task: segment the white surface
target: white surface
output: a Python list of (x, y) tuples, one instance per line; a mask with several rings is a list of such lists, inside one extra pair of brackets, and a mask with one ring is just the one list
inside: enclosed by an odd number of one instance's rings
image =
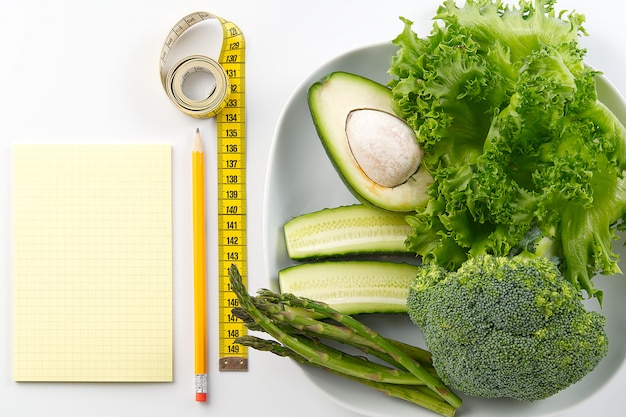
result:
[[(208, 146), (214, 138), (214, 120), (198, 121), (182, 114), (169, 103), (158, 78), (158, 60), (161, 44), (172, 24), (188, 13), (204, 9), (236, 22), (247, 38), (248, 191), (249, 287), (253, 291), (268, 284), (262, 249), (262, 208), (266, 165), (274, 130), (282, 110), (293, 90), (315, 69), (340, 54), (359, 47), (390, 40), (401, 31), (400, 14), (414, 21), (417, 32), (426, 34), (439, 1), (319, 0), (305, 4), (288, 0), (184, 1), (110, 0), (106, 2), (7, 0), (0, 1), (0, 37), (1, 41), (0, 90), (0, 237), (1, 252), (0, 309), (0, 416), (173, 416), (242, 416), (254, 413), (304, 417), (328, 414), (339, 417), (358, 416), (334, 402), (316, 388), (296, 365), (266, 353), (250, 351), (250, 370), (246, 373), (218, 373), (217, 368), (217, 297), (214, 281), (209, 287), (209, 317), (210, 353), (209, 400), (205, 405), (194, 402), (193, 367), (191, 225), (189, 166), (193, 132), (199, 127)], [(162, 384), (19, 384), (12, 381), (11, 220), (11, 144), (34, 141), (50, 143), (71, 142), (165, 142), (173, 145), (175, 344), (175, 382)], [(589, 48), (586, 62), (603, 71), (622, 93), (626, 92), (626, 53), (624, 45), (626, 3), (603, 0), (559, 0), (557, 9), (575, 9), (587, 15), (586, 27), (590, 35), (581, 41)], [(615, 415), (626, 378), (624, 369), (605, 390), (563, 416)], [(208, 211), (215, 214), (215, 173), (209, 171)], [(217, 250), (215, 234), (209, 241), (209, 267), (215, 271)], [(209, 53), (220, 45), (219, 39), (206, 44)], [(207, 160), (214, 158), (216, 149), (208, 147)], [(209, 227), (215, 227), (215, 217), (209, 217)]]

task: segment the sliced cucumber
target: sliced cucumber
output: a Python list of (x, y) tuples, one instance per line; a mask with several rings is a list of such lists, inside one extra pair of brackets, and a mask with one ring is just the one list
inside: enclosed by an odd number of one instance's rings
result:
[(407, 311), (406, 304), (408, 289), (416, 276), (418, 267), (413, 264), (378, 261), (348, 260), (350, 261), (326, 261), (300, 264), (280, 270), (278, 277), (281, 292), (288, 293), (318, 301), (324, 302), (341, 312), (347, 314), (382, 313), (403, 313)]
[(404, 214), (379, 209), (365, 205), (356, 204), (354, 205), (329, 208), (299, 216), (291, 220), (284, 225), (285, 242), (289, 257), (298, 260), (353, 254), (398, 253), (408, 253), (405, 243), (406, 238), (413, 231), (411, 226), (406, 222)]

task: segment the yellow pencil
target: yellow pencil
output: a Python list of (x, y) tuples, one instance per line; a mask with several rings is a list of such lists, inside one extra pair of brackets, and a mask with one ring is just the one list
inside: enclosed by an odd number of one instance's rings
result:
[(206, 401), (207, 395), (206, 337), (206, 247), (205, 224), (205, 182), (204, 153), (199, 129), (197, 129), (194, 141), (192, 155), (192, 188), (193, 222), (194, 266), (194, 326), (195, 348), (195, 369), (196, 401)]

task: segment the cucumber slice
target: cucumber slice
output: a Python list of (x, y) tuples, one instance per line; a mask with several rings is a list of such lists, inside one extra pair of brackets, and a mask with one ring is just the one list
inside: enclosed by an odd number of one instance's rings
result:
[(353, 254), (374, 254), (381, 253), (390, 254), (399, 253), (404, 254), (409, 253), (405, 245), (406, 238), (414, 229), (406, 222), (404, 214), (383, 210), (365, 205), (356, 204), (354, 205), (329, 208), (299, 216), (291, 220), (284, 225), (285, 242), (289, 257), (298, 260)]
[(347, 314), (382, 313), (406, 313), (407, 309), (406, 304), (408, 289), (417, 274), (418, 266), (406, 263), (400, 263), (384, 261), (347, 260), (345, 261), (327, 261), (295, 265), (281, 270), (278, 275), (280, 291), (326, 303), (340, 312)]

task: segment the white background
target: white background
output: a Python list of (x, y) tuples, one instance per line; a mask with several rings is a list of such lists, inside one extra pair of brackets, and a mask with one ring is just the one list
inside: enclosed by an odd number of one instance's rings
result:
[[(209, 162), (215, 159), (214, 120), (199, 121), (179, 113), (164, 95), (158, 75), (158, 60), (162, 42), (174, 23), (188, 13), (201, 10), (211, 12), (237, 23), (247, 39), (248, 189), (249, 289), (253, 291), (267, 285), (262, 247), (262, 208), (266, 164), (276, 123), (289, 95), (311, 71), (338, 55), (358, 47), (391, 40), (401, 31), (400, 14), (414, 21), (419, 35), (427, 35), (439, 1), (317, 0), (305, 3), (287, 0), (197, 1), (109, 0), (97, 3), (75, 0), (2, 0), (0, 7), (0, 285), (0, 416), (201, 416), (241, 416), (253, 414), (300, 417), (326, 415), (349, 417), (357, 415), (329, 400), (291, 361), (251, 350), (249, 373), (218, 373), (217, 368), (217, 316), (215, 282), (209, 286), (209, 319), (210, 353), (209, 400), (205, 405), (194, 401), (193, 371), (191, 222), (189, 170), (190, 150), (194, 131), (198, 126), (203, 134)], [(171, 384), (94, 384), (14, 383), (12, 377), (11, 194), (11, 145), (28, 142), (93, 142), (104, 143), (155, 142), (173, 145), (175, 380)], [(589, 36), (581, 40), (588, 49), (587, 62), (604, 72), (620, 91), (626, 92), (625, 3), (606, 0), (560, 0), (556, 8), (584, 12)], [(566, 416), (608, 415), (612, 407), (617, 407), (626, 378), (624, 370), (600, 395), (568, 412)], [(210, 186), (208, 197), (209, 229), (215, 224), (215, 172), (209, 166), (207, 182)], [(204, 43), (194, 43), (209, 51), (191, 51), (211, 54), (221, 43), (220, 32), (208, 28), (200, 30), (217, 35)], [(216, 235), (210, 234), (208, 266), (215, 267), (217, 255)]]

